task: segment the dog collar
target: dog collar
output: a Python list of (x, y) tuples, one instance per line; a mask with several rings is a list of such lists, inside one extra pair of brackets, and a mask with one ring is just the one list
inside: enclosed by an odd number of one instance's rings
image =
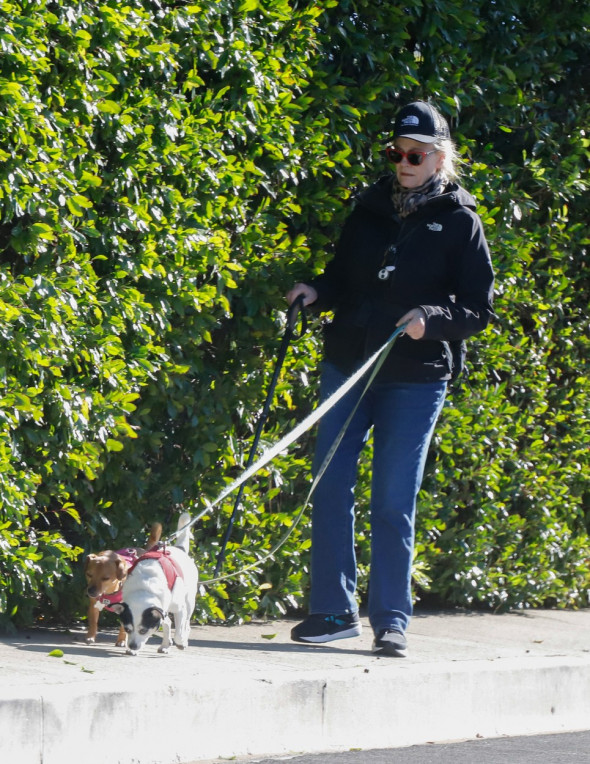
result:
[(97, 598), (97, 608), (101, 610), (106, 609), (110, 611), (112, 610), (112, 605), (120, 603), (122, 600), (122, 588), (120, 587), (117, 591), (109, 594), (103, 594)]

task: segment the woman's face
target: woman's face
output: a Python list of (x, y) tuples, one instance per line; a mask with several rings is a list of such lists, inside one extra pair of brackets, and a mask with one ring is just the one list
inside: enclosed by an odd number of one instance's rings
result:
[(421, 152), (435, 152), (429, 154), (423, 159), (422, 164), (415, 166), (410, 164), (405, 156), (399, 164), (394, 165), (398, 180), (401, 186), (411, 189), (419, 187), (432, 177), (435, 173), (441, 169), (444, 159), (444, 153), (436, 150), (434, 144), (430, 143), (422, 143), (413, 139), (404, 137), (400, 137), (395, 140), (394, 147), (402, 152), (406, 153), (414, 151)]

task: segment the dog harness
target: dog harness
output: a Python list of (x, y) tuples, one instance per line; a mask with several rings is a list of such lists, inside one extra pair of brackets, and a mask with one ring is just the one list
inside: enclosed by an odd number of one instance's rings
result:
[[(120, 603), (122, 600), (122, 582), (120, 582), (119, 587), (116, 592), (103, 594), (98, 597), (95, 607), (100, 610), (105, 609), (112, 611), (111, 605)], [(135, 565), (139, 558), (138, 550), (134, 548), (125, 548), (117, 551), (116, 554), (123, 558), (127, 563), (130, 569)]]
[(160, 564), (164, 572), (169, 589), (172, 590), (175, 583), (178, 577), (184, 578), (182, 570), (180, 566), (171, 556), (169, 551), (152, 549), (144, 554), (136, 560), (130, 569), (127, 575), (131, 575), (134, 569), (139, 562), (146, 560), (157, 560)]

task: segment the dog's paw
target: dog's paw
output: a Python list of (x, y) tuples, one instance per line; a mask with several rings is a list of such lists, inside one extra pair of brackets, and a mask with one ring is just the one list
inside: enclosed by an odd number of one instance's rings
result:
[(158, 653), (165, 654), (167, 654), (169, 651), (169, 646), (163, 646), (163, 645), (158, 648)]
[(126, 640), (117, 640), (115, 644), (116, 647), (126, 647)]
[(137, 650), (133, 650), (129, 648), (126, 649), (126, 654), (128, 655), (137, 656), (138, 652)]
[(188, 645), (182, 644), (180, 644), (175, 642), (175, 646), (180, 650), (185, 650), (187, 646)]
[(86, 639), (86, 643), (90, 645), (93, 644), (95, 644), (95, 640), (96, 641), (94, 637), (88, 636)]

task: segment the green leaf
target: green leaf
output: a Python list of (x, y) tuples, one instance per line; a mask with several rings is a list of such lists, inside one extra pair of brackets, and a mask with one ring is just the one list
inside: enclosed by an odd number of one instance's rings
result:
[(104, 99), (104, 100), (97, 102), (96, 106), (98, 110), (104, 113), (109, 114), (119, 114), (121, 111), (121, 106), (116, 102), (108, 99)]
[(248, 13), (257, 10), (259, 7), (259, 0), (243, 0), (239, 7), (239, 13)]

